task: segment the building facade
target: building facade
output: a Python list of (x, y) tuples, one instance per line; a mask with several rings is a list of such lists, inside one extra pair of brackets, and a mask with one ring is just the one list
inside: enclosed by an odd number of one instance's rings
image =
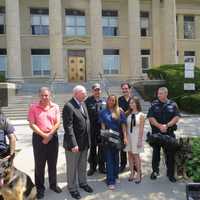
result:
[(96, 79), (101, 74), (108, 78), (125, 80), (126, 79), (140, 79), (148, 68), (164, 64), (184, 63), (186, 61), (194, 62), (196, 66), (200, 66), (200, 0), (13, 0), (0, 0), (0, 72), (6, 75), (7, 79), (14, 82), (22, 81), (43, 81), (54, 78), (56, 81), (67, 82), (78, 82)]

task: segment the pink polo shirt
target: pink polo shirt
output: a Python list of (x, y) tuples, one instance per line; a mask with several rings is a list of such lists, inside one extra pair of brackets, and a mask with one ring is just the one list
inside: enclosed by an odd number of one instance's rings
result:
[(60, 121), (60, 113), (59, 106), (56, 104), (52, 102), (50, 102), (50, 105), (49, 109), (44, 109), (44, 107), (39, 102), (37, 103), (31, 104), (29, 108), (28, 115), (28, 121), (33, 124), (37, 125), (40, 129), (41, 130), (46, 133), (50, 132), (53, 127), (53, 125)]

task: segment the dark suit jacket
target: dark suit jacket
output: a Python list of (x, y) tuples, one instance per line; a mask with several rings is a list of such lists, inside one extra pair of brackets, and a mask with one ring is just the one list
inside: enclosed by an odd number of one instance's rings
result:
[(81, 112), (81, 108), (80, 107), (77, 103), (73, 97), (71, 100), (64, 105), (62, 116), (63, 118), (63, 126), (65, 131), (63, 145), (66, 150), (71, 150), (73, 147), (78, 146), (80, 151), (90, 147), (90, 123), (88, 113), (85, 104), (83, 104), (84, 114)]

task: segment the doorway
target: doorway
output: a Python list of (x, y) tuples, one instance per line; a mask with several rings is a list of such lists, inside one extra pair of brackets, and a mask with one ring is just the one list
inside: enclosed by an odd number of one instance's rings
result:
[(72, 82), (81, 82), (86, 81), (86, 72), (85, 55), (85, 50), (69, 50), (68, 53), (68, 64), (69, 68), (68, 69), (69, 81)]

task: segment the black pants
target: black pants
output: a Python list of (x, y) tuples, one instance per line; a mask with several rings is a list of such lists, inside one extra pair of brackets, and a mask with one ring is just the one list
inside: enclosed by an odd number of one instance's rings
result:
[(45, 189), (44, 182), (45, 166), (47, 161), (48, 168), (49, 182), (50, 186), (55, 186), (57, 183), (57, 172), (56, 165), (57, 167), (58, 149), (58, 136), (56, 133), (53, 137), (49, 142), (48, 144), (43, 144), (42, 142), (43, 138), (37, 134), (35, 133), (33, 133), (32, 141), (33, 147), (34, 158), (35, 164), (35, 182), (37, 190), (37, 192), (44, 192)]
[[(165, 156), (166, 165), (167, 169), (167, 176), (174, 176), (174, 170), (175, 156), (175, 152), (170, 149), (170, 148), (163, 147), (164, 152)], [(152, 170), (155, 172), (159, 173), (160, 156), (160, 151), (162, 146), (158, 144), (154, 144), (153, 147), (152, 165)]]
[(120, 153), (121, 163), (120, 161), (120, 165), (123, 169), (126, 165), (127, 163), (127, 155), (125, 151), (121, 150)]
[(88, 161), (90, 165), (90, 169), (95, 170), (96, 170), (97, 165), (99, 166), (97, 167), (101, 170), (105, 168), (105, 161), (103, 147), (101, 144), (97, 145), (93, 143), (93, 145), (91, 142), (91, 146), (90, 148)]

